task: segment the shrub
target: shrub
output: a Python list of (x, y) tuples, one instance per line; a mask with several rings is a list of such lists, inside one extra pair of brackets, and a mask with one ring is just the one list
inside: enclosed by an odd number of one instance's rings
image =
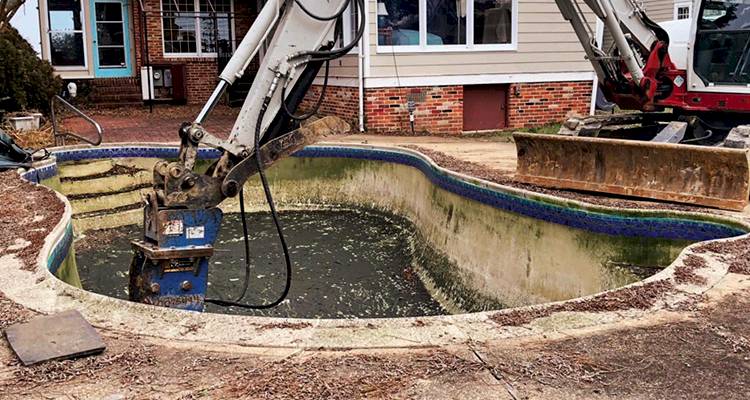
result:
[(1, 103), (0, 108), (11, 111), (39, 110), (47, 113), (49, 106), (49, 101), (54, 95), (59, 93), (62, 87), (62, 80), (54, 75), (52, 67), (47, 61), (41, 60), (28, 42), (20, 36), (17, 30), (11, 27), (7, 27), (0, 32), (0, 98), (10, 97), (10, 99)]

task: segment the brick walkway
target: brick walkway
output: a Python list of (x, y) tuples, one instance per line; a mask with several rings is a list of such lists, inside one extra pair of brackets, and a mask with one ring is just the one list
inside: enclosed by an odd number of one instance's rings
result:
[[(179, 142), (178, 130), (182, 122), (193, 120), (201, 108), (193, 106), (155, 106), (153, 112), (149, 112), (148, 107), (128, 108), (112, 110), (89, 110), (85, 112), (99, 123), (104, 131), (104, 142)], [(222, 138), (228, 137), (240, 108), (217, 107), (204, 125), (208, 131)], [(80, 117), (70, 117), (63, 119), (63, 129), (88, 137), (95, 137), (95, 129)]]

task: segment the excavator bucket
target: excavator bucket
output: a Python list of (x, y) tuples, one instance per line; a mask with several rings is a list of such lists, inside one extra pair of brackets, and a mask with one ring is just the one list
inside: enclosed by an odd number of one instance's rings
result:
[(514, 133), (514, 137), (517, 149), (518, 161), (516, 180), (545, 187), (590, 191), (700, 205), (731, 210), (742, 210), (747, 206), (750, 193), (750, 157), (747, 150), (680, 144), (658, 143), (642, 141), (518, 133)]

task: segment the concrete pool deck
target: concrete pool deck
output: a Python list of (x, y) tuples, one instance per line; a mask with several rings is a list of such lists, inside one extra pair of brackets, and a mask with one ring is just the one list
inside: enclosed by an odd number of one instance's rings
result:
[[(686, 285), (682, 296), (654, 307), (615, 309), (606, 312), (566, 311), (535, 315), (530, 320), (514, 315), (492, 320), (489, 316), (466, 315), (464, 323), (404, 319), (389, 326), (334, 327), (321, 322), (310, 327), (289, 322), (241, 327), (241, 336), (222, 322), (222, 316), (205, 318), (204, 325), (174, 319), (174, 314), (149, 309), (137, 330), (103, 306), (100, 311), (88, 304), (89, 319), (102, 332), (110, 348), (104, 355), (87, 359), (50, 364), (31, 369), (19, 367), (5, 344), (0, 351), (0, 387), (6, 397), (137, 398), (454, 398), (746, 398), (749, 390), (750, 352), (748, 311), (750, 307), (750, 276), (727, 272), (730, 264), (739, 260), (707, 257), (708, 266), (699, 272), (707, 281), (702, 285)], [(65, 285), (38, 274), (22, 274), (19, 260), (8, 253), (4, 244), (0, 253), (0, 287), (8, 297), (47, 298), (29, 309), (5, 298), (0, 298), (3, 313), (25, 319), (42, 312), (80, 306), (80, 293), (57, 286)], [(511, 144), (496, 140), (397, 137), (389, 138), (356, 135), (328, 141), (373, 144), (414, 145), (512, 173), (515, 149)], [(50, 302), (44, 290), (62, 290), (63, 295)], [(735, 258), (748, 258), (745, 243)]]

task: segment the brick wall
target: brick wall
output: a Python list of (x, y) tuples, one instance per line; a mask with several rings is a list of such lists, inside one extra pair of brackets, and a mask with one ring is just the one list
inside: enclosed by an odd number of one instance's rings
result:
[[(565, 120), (570, 112), (582, 115), (589, 115), (592, 89), (592, 82), (588, 82), (558, 82), (536, 83), (524, 83), (512, 84), (509, 91), (508, 118), (508, 128), (534, 127)], [(518, 96), (514, 95), (518, 91)]]
[(367, 131), (373, 133), (390, 133), (405, 134), (411, 132), (407, 102), (411, 99), (415, 101), (415, 133), (452, 134), (460, 133), (462, 129), (463, 109), (463, 86), (436, 86), (434, 87), (402, 88), (385, 88), (367, 89), (365, 96), (365, 111)]
[[(407, 134), (411, 132), (407, 103), (411, 99), (416, 101), (415, 118), (415, 131), (420, 134), (460, 134), (463, 129), (463, 86), (435, 86), (437, 87), (387, 88), (365, 89), (365, 113), (367, 130), (371, 133), (396, 134)], [(592, 86), (592, 82), (550, 82), (546, 83), (522, 83), (510, 85), (508, 96), (508, 128), (534, 127), (565, 120), (569, 113), (587, 115), (589, 111)], [(358, 108), (357, 88), (329, 86), (326, 97), (319, 113), (325, 115), (337, 115), (356, 125)], [(301, 110), (309, 110), (320, 95), (320, 86), (314, 84), (302, 104)]]
[[(153, 65), (164, 65), (181, 64), (185, 65), (186, 81), (186, 92), (188, 104), (199, 104), (207, 101), (217, 82), (218, 66), (215, 58), (205, 57), (184, 57), (176, 58), (164, 56), (162, 37), (162, 22), (160, 13), (161, 5), (161, 0), (144, 0), (144, 6), (146, 10), (146, 26), (147, 30), (149, 62)], [(241, 41), (255, 17), (254, 8), (249, 6), (249, 2), (239, 0), (235, 0), (234, 8), (235, 14), (235, 30), (234, 34), (237, 44)], [(142, 30), (144, 25), (139, 2), (133, 0), (132, 4), (134, 35), (134, 45), (136, 63), (138, 74), (140, 74), (140, 68), (145, 62), (143, 40), (144, 34)]]
[[(359, 104), (358, 95), (358, 87), (329, 86), (326, 91), (326, 95), (318, 113), (321, 115), (335, 115), (340, 117), (350, 123), (354, 127), (358, 126), (358, 108)], [(322, 86), (320, 85), (313, 85), (309, 90), (299, 108), (300, 112), (307, 112), (313, 108), (319, 98)]]

